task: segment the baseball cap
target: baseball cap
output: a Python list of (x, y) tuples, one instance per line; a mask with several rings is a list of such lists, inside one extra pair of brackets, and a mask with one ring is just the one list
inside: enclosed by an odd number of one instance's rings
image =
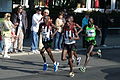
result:
[(20, 5), (19, 7), (18, 5), (18, 9), (22, 9), (24, 8)]
[(41, 7), (37, 7), (36, 10), (38, 11), (42, 11)]

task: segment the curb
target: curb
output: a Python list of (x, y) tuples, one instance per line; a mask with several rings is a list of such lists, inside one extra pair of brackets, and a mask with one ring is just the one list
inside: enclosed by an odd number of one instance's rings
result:
[[(30, 55), (38, 55), (40, 54), (35, 54), (31, 52), (25, 52), (21, 53), (17, 53), (9, 54), (11, 56), (17, 56)], [(96, 47), (95, 50), (98, 49), (103, 49), (101, 50), (110, 49), (119, 49), (120, 47), (120, 46), (110, 46), (106, 47)], [(52, 51), (54, 54), (57, 53), (55, 54), (60, 53), (63, 51)], [(76, 50), (81, 50), (82, 51), (86, 50), (86, 48), (81, 48)], [(0, 59), (2, 56), (3, 55), (0, 55)]]
[[(95, 47), (95, 51), (97, 49), (103, 49), (101, 50), (110, 49), (116, 49), (120, 48), (120, 46), (110, 46), (106, 47)], [(77, 50), (84, 50), (82, 51), (86, 50), (86, 48), (82, 48)]]

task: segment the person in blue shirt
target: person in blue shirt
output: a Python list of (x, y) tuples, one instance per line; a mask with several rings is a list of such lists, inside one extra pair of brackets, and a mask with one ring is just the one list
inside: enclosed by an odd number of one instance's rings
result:
[(82, 28), (87, 25), (88, 25), (89, 15), (87, 13), (84, 18), (82, 20)]
[[(88, 26), (89, 15), (87, 13), (84, 18), (82, 20), (82, 30), (87, 24)], [(83, 48), (85, 48), (85, 37), (83, 36), (82, 41), (83, 45), (82, 43)]]

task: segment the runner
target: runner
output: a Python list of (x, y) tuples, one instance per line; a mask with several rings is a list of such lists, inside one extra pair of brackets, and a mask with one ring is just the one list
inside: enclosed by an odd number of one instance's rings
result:
[[(57, 31), (57, 29), (53, 23), (52, 25), (52, 23), (49, 16), (45, 16), (43, 20), (45, 20), (43, 21), (45, 22), (40, 25), (41, 26), (42, 36), (42, 41), (44, 46), (43, 47), (40, 51), (41, 54), (44, 62), (43, 69), (45, 72), (47, 70), (48, 64), (47, 65), (46, 60), (46, 59), (44, 51), (45, 53), (45, 49), (48, 54), (54, 65), (54, 71), (56, 72), (58, 69), (59, 63), (55, 61), (55, 60), (51, 51), (52, 41), (53, 37)], [(52, 34), (52, 28), (56, 29), (55, 30), (54, 34), (53, 32)]]
[[(82, 30), (81, 26), (80, 26), (74, 22), (74, 20), (73, 16), (70, 16), (68, 21), (69, 21), (70, 24), (72, 28), (75, 27), (77, 29), (75, 30), (79, 29), (79, 31), (75, 31), (79, 34)], [(75, 43), (73, 48), (74, 50), (73, 54), (74, 54), (73, 58), (72, 56), (73, 60), (75, 60), (74, 57), (75, 55), (76, 60), (77, 63), (75, 63), (79, 66), (80, 65), (81, 57), (78, 57), (77, 52), (76, 54), (77, 50), (77, 47)]]
[(96, 26), (93, 24), (94, 22), (92, 18), (89, 19), (89, 24), (86, 26), (85, 26), (83, 30), (84, 30), (84, 34), (83, 34), (85, 37), (86, 46), (87, 50), (86, 59), (83, 67), (80, 67), (80, 71), (85, 72), (86, 71), (86, 67), (89, 61), (90, 56), (94, 56), (92, 55), (97, 54), (100, 56), (101, 56), (101, 50), (96, 51), (98, 52), (93, 52), (94, 47), (96, 44), (96, 40), (95, 39), (96, 35), (96, 31), (97, 29), (100, 33), (100, 37), (101, 35), (101, 30), (97, 27), (99, 26)]
[(79, 37), (77, 31), (75, 27), (73, 27), (73, 23), (71, 22), (69, 22), (70, 18), (68, 19), (68, 23), (67, 21), (63, 29), (64, 37), (64, 45), (61, 57), (62, 62), (63, 61), (67, 60), (66, 54), (67, 55), (68, 53), (68, 60), (70, 68), (70, 72), (69, 75), (70, 77), (74, 77), (73, 66), (73, 58), (72, 58), (74, 54), (75, 49), (75, 45), (76, 41), (74, 41), (79, 39)]

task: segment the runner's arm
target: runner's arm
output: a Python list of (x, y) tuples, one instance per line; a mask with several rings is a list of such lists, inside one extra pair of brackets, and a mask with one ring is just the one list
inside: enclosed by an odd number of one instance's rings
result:
[(52, 35), (53, 38), (56, 33), (57, 33), (58, 29), (52, 22), (51, 24), (52, 28), (56, 29), (55, 30), (53, 34)]
[(78, 34), (79, 33), (75, 33), (75, 37), (70, 37), (71, 40), (79, 40), (80, 38)]
[(102, 36), (102, 34), (101, 29), (97, 26), (95, 26), (96, 30), (100, 31), (99, 32), (99, 35)]
[(79, 28), (79, 31), (77, 32), (78, 34), (82, 31), (82, 27), (77, 24), (74, 25)]

